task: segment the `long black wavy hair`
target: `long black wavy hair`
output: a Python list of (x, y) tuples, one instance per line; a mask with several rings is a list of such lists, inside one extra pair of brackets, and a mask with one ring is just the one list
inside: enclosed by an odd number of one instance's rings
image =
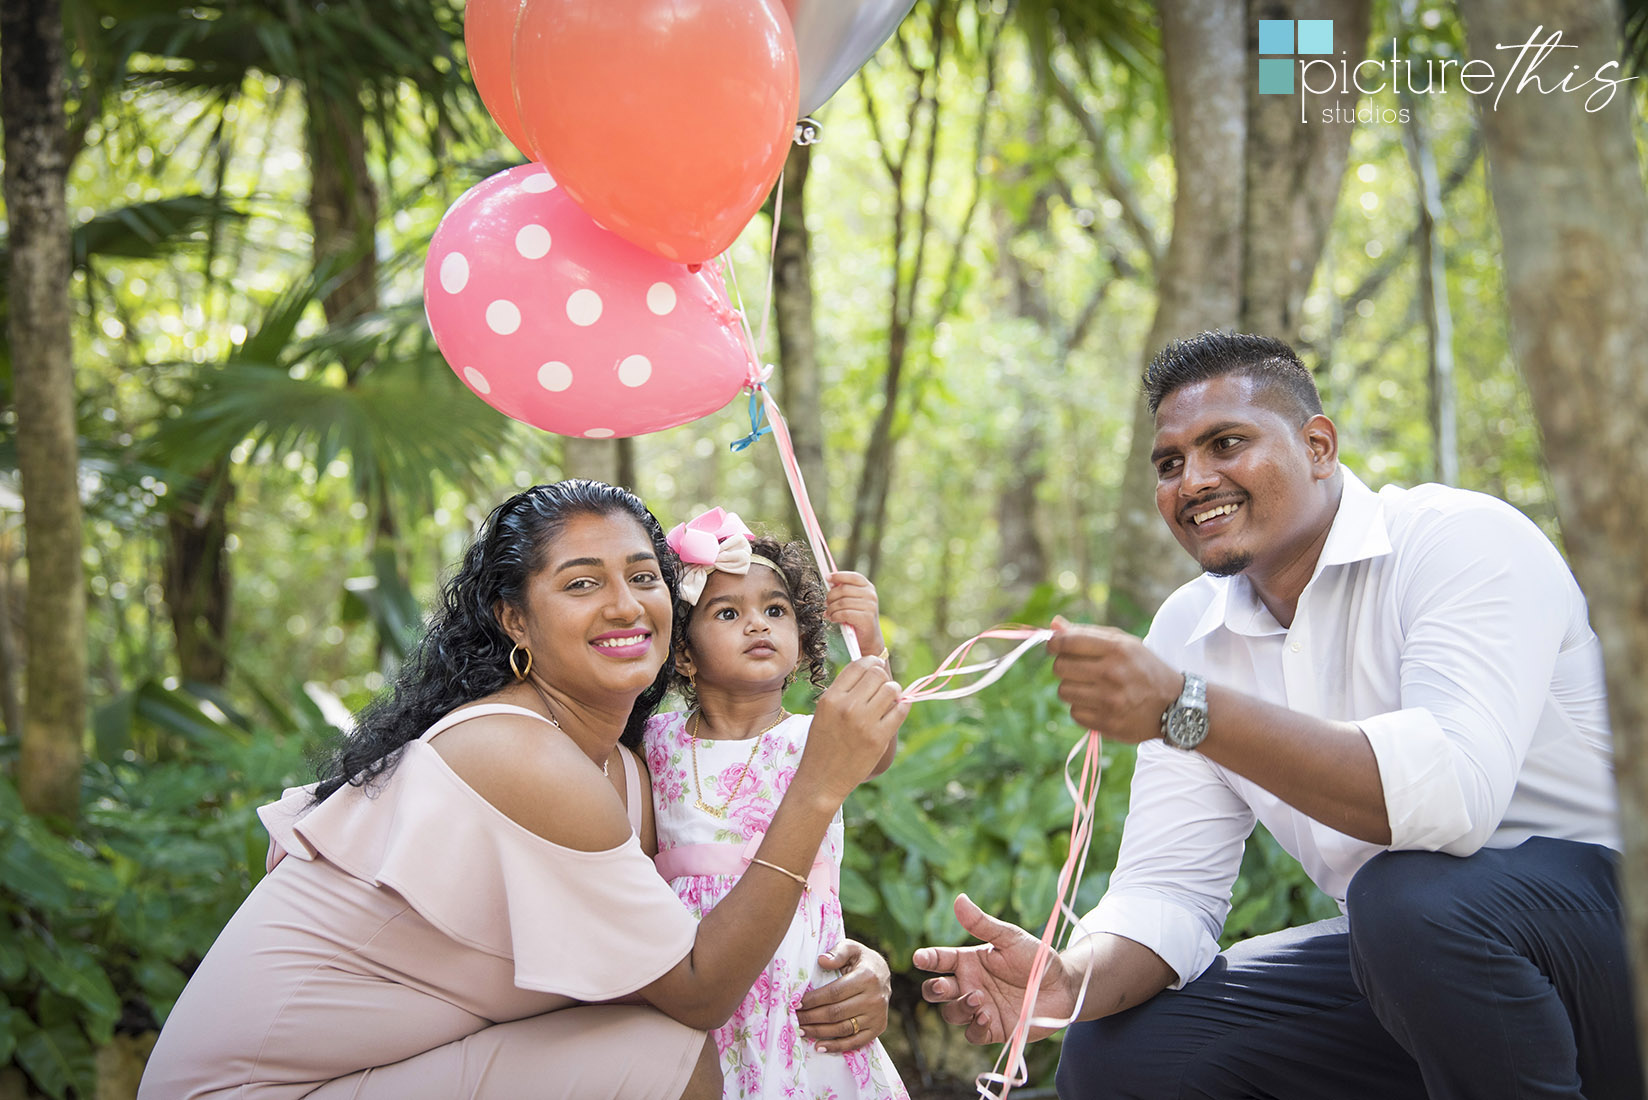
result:
[[(627, 490), (591, 480), (574, 479), (530, 488), (504, 501), (486, 519), (455, 573), (443, 586), (439, 601), (427, 620), (424, 633), (391, 685), (359, 713), (354, 731), (340, 738), (319, 768), (318, 802), (346, 784), (365, 785), (393, 767), (403, 747), (456, 707), (495, 693), (515, 680), (507, 658), (514, 644), (499, 624), (493, 610), (499, 602), (524, 608), (529, 580), (543, 565), (547, 546), (574, 515), (631, 515), (650, 537), (673, 602), (678, 573), (677, 559), (666, 543), (663, 527), (637, 496)], [(667, 657), (654, 682), (637, 698), (620, 741), (637, 749), (644, 722), (664, 696), (673, 673), (673, 662)]]
[[(782, 574), (795, 612), (800, 642), (799, 657), (816, 694), (826, 688), (829, 671), (827, 635), (829, 624), (825, 617), (826, 589), (820, 580), (807, 544), (798, 540), (785, 543), (766, 535), (750, 538), (752, 552), (776, 563)], [(687, 629), (698, 608), (682, 599), (675, 602), (672, 652), (687, 645)], [(697, 706), (697, 695), (694, 684), (676, 671), (671, 661), (672, 685), (690, 709)]]

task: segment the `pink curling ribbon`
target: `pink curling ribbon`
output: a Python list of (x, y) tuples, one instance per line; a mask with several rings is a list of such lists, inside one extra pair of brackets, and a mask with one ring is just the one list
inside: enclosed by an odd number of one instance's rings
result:
[[(1072, 906), (1083, 875), (1096, 815), (1096, 800), (1102, 767), (1101, 740), (1095, 731), (1087, 731), (1066, 757), (1065, 783), (1075, 802), (1068, 854), (1059, 876), (1055, 903), (1035, 952), (1016, 1023), (1010, 1031), (993, 1069), (976, 1077), (977, 1095), (988, 1100), (1005, 1100), (1013, 1087), (1024, 1083), (1028, 1076), (1023, 1054), (1032, 1028), (1041, 1027), (1055, 1030), (1073, 1022), (1086, 994), (1091, 975), (1091, 959), (1084, 972), (1070, 1016), (1059, 1018), (1035, 1016), (1037, 992), (1050, 964), (1061, 916), (1065, 918), (1073, 932), (1081, 919)], [(1078, 753), (1084, 753), (1079, 780), (1072, 782), (1069, 768)]]
[[(1065, 762), (1065, 782), (1075, 804), (1067, 858), (1059, 874), (1055, 903), (1033, 958), (1025, 995), (1015, 1023), (992, 1070), (977, 1076), (977, 1093), (988, 1100), (1005, 1100), (1013, 1087), (1024, 1083), (1028, 1076), (1023, 1054), (1032, 1027), (1060, 1028), (1075, 1018), (1055, 1019), (1035, 1016), (1035, 996), (1051, 960), (1062, 914), (1073, 929), (1080, 919), (1073, 909), (1074, 897), (1083, 875), (1096, 813), (1096, 799), (1102, 767), (1101, 741), (1097, 733), (1089, 730), (1072, 748)], [(1004, 626), (985, 631), (954, 649), (934, 672), (910, 682), (901, 697), (912, 702), (962, 698), (995, 683), (1027, 650), (1052, 638), (1053, 630), (1020, 626)], [(986, 639), (1018, 642), (1013, 649), (1001, 657), (968, 664), (973, 648)], [(1080, 778), (1073, 783), (1070, 777), (1070, 766), (1079, 752), (1083, 754)], [(1075, 1002), (1078, 1007), (1085, 995), (1091, 971), (1085, 973)]]
[[(913, 681), (903, 690), (902, 698), (912, 702), (962, 698), (971, 695), (996, 682), (1029, 649), (1050, 639), (1054, 633), (1050, 629), (1019, 626), (1002, 626), (987, 630), (963, 643), (949, 654), (934, 672)], [(974, 647), (985, 639), (1017, 640), (1018, 645), (1004, 656), (969, 665), (964, 663)], [(949, 686), (955, 681), (972, 674), (981, 674), (978, 679), (960, 686)]]
[[(977, 1076), (977, 1093), (986, 1100), (1005, 1100), (1013, 1087), (1028, 1080), (1023, 1054), (1032, 1027), (1060, 1028), (1074, 1020), (1034, 1017), (1035, 993), (1048, 968), (1061, 915), (1075, 928), (1080, 919), (1072, 907), (1090, 846), (1102, 760), (1099, 734), (1088, 730), (1067, 755), (1064, 781), (1075, 802), (1068, 855), (1059, 875), (1056, 900), (1033, 959), (1025, 995), (1017, 1020), (993, 1069)], [(1025, 651), (1053, 636), (1051, 630), (1005, 626), (984, 633), (958, 646), (935, 672), (911, 682), (902, 695), (911, 702), (962, 698), (995, 683)], [(757, 340), (741, 307), (739, 311), (750, 353), (751, 434), (733, 446), (738, 449), (749, 446), (770, 431), (778, 447), (783, 469), (821, 577), (826, 579), (837, 570), (809, 498), (786, 421), (768, 387), (772, 367), (761, 368)], [(971, 665), (964, 664), (973, 646), (985, 638), (1018, 641), (1018, 645), (1003, 657)], [(842, 629), (842, 636), (851, 660), (861, 656), (854, 631)], [(764, 343), (771, 304), (772, 266), (769, 262), (767, 310), (763, 312), (762, 339)], [(1080, 779), (1072, 784), (1069, 765), (1085, 747)], [(1091, 965), (1084, 974), (1075, 1004), (1079, 1009), (1091, 976)], [(741, 304), (736, 277), (728, 263), (728, 280)], [(979, 673), (978, 679), (960, 686), (951, 686), (957, 679)], [(756, 412), (757, 397), (769, 427), (762, 427)], [(779, 213), (776, 208), (773, 220), (775, 244)]]
[(684, 562), (684, 567), (678, 586), (680, 597), (691, 605), (696, 605), (706, 584), (709, 573), (716, 570), (739, 575), (747, 574), (751, 563), (750, 531), (737, 515), (716, 507), (672, 529), (666, 536), (666, 542)]
[[(739, 311), (750, 352), (750, 374), (746, 385), (750, 393), (752, 433), (734, 445), (737, 450), (754, 443), (761, 435), (771, 433), (778, 448), (782, 467), (816, 565), (824, 583), (837, 570), (819, 521), (811, 504), (787, 423), (768, 385), (773, 367), (759, 365), (758, 341), (750, 329), (733, 268), (727, 264), (729, 286), (740, 305)], [(850, 661), (862, 656), (854, 630), (842, 628), (841, 633)], [(763, 415), (768, 423), (764, 428), (758, 421)], [(761, 335), (766, 333), (765, 313)]]

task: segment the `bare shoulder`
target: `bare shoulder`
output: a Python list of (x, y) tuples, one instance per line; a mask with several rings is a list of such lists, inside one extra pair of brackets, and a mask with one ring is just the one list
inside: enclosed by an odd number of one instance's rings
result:
[(558, 845), (585, 851), (604, 851), (620, 845), (631, 833), (623, 807), (601, 770), (561, 731), (540, 720), (522, 715), (504, 714), (474, 718), (440, 734), (429, 743), (452, 770), (470, 788), (517, 824)]

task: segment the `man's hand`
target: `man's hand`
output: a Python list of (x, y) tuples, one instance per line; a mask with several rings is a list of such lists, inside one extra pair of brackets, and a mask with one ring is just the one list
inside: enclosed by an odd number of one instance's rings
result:
[(821, 1052), (844, 1053), (869, 1045), (884, 1031), (888, 1023), (891, 989), (890, 970), (884, 956), (849, 938), (818, 959), (821, 969), (841, 971), (837, 979), (807, 991), (801, 1000), (797, 1016), (802, 1035)]
[(1060, 681), (1059, 698), (1069, 705), (1073, 720), (1084, 729), (1094, 730), (1105, 738), (1137, 744), (1160, 736), (1162, 714), (1177, 699), (1183, 687), (1183, 677), (1144, 646), (1138, 638), (1114, 628), (1071, 624), (1057, 616), (1052, 623), (1054, 634), (1046, 646), (1055, 659), (1053, 669)]
[[(913, 961), (916, 968), (944, 975), (926, 980), (922, 988), (924, 1000), (942, 1005), (941, 1014), (949, 1024), (966, 1026), (966, 1039), (973, 1044), (1003, 1043), (1018, 1020), (1038, 940), (1028, 932), (986, 914), (964, 894), (957, 897), (954, 912), (965, 930), (984, 943), (970, 947), (926, 947), (916, 950)], [(1035, 1011), (1037, 1016), (1063, 1018), (1073, 1015), (1080, 981), (1054, 952), (1040, 985)], [(1053, 1028), (1031, 1028), (1030, 1037), (1036, 1040), (1053, 1032)]]

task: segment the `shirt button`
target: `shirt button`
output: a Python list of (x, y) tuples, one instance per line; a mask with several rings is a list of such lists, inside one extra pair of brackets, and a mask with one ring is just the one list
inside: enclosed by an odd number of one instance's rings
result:
[(1301, 643), (1294, 641), (1290, 647), (1291, 651), (1297, 653), (1301, 651), (1302, 647)]

